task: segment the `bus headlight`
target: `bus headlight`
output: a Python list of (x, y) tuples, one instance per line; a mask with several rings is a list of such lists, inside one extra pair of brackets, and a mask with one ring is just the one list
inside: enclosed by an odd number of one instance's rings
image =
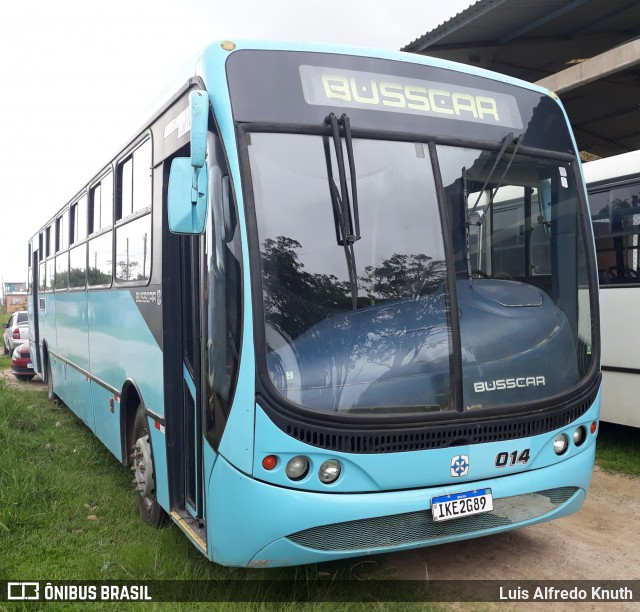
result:
[(285, 471), (289, 479), (296, 481), (305, 477), (309, 470), (309, 462), (307, 458), (303, 456), (296, 456), (290, 460), (287, 464)]
[(553, 446), (554, 450), (557, 455), (561, 455), (565, 453), (568, 447), (569, 442), (567, 434), (562, 433), (562, 434), (557, 435), (554, 441)]
[(331, 459), (326, 461), (321, 465), (318, 473), (320, 481), (323, 483), (328, 484), (335, 482), (339, 476), (341, 472), (341, 466), (338, 460)]
[(586, 438), (586, 430), (584, 426), (580, 426), (573, 432), (573, 441), (576, 447), (581, 446), (584, 442)]

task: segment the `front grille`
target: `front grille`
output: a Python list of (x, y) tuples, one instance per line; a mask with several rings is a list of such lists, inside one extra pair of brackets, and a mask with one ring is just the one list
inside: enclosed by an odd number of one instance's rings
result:
[(301, 546), (312, 549), (326, 551), (349, 551), (373, 549), (420, 543), (427, 543), (431, 540), (450, 536), (472, 534), (498, 527), (514, 525), (549, 513), (570, 499), (579, 490), (575, 487), (564, 487), (493, 500), (494, 508), (490, 513), (471, 516), (439, 523), (434, 522), (430, 510), (332, 524), (308, 529), (289, 535), (288, 539)]
[(329, 424), (304, 422), (291, 414), (286, 415), (270, 406), (267, 401), (259, 401), (274, 424), (291, 437), (315, 447), (333, 451), (358, 454), (389, 453), (415, 451), (510, 440), (543, 434), (567, 426), (588, 411), (596, 399), (600, 381), (599, 376), (593, 386), (585, 395), (557, 407), (533, 414), (479, 419), (474, 422), (441, 424), (427, 423), (419, 427), (386, 429), (370, 428), (364, 430)]

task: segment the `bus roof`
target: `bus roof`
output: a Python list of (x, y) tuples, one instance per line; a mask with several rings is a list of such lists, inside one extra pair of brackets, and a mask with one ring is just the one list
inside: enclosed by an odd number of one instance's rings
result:
[(228, 51), (223, 50), (222, 45), (231, 42), (235, 47), (232, 52), (244, 49), (314, 52), (371, 57), (438, 67), (503, 82), (551, 96), (558, 99), (550, 90), (530, 82), (482, 68), (436, 57), (398, 51), (338, 44), (311, 42), (257, 40), (237, 40), (231, 41), (216, 40), (203, 49), (200, 59), (207, 58), (222, 54), (229, 55)]
[(616, 179), (620, 179), (630, 176), (640, 174), (640, 150), (630, 152), (584, 163), (583, 168), (585, 179), (587, 184), (591, 184)]

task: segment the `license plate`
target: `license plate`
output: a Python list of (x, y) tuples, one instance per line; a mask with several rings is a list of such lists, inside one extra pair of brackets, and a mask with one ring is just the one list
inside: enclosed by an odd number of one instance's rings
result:
[(433, 520), (437, 522), (450, 520), (491, 511), (493, 508), (491, 489), (480, 489), (478, 490), (451, 494), (432, 498), (431, 503), (432, 514)]
[(33, 368), (33, 364), (32, 362), (28, 362), (27, 364), (27, 368)]

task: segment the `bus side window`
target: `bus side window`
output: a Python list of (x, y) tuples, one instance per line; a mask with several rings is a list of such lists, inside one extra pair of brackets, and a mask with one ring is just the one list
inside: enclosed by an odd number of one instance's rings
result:
[(599, 280), (601, 285), (632, 284), (640, 284), (639, 236), (640, 232), (640, 184), (631, 184), (612, 189), (589, 193), (589, 201), (597, 255)]
[(208, 288), (207, 353), (207, 371), (213, 394), (207, 412), (207, 436), (215, 439), (216, 425), (226, 420), (230, 409), (237, 378), (241, 337), (241, 279), (242, 269), (240, 239), (236, 221), (235, 203), (233, 198), (230, 178), (222, 146), (218, 137), (210, 132), (208, 144), (209, 182), (211, 198), (211, 211), (207, 244)]

